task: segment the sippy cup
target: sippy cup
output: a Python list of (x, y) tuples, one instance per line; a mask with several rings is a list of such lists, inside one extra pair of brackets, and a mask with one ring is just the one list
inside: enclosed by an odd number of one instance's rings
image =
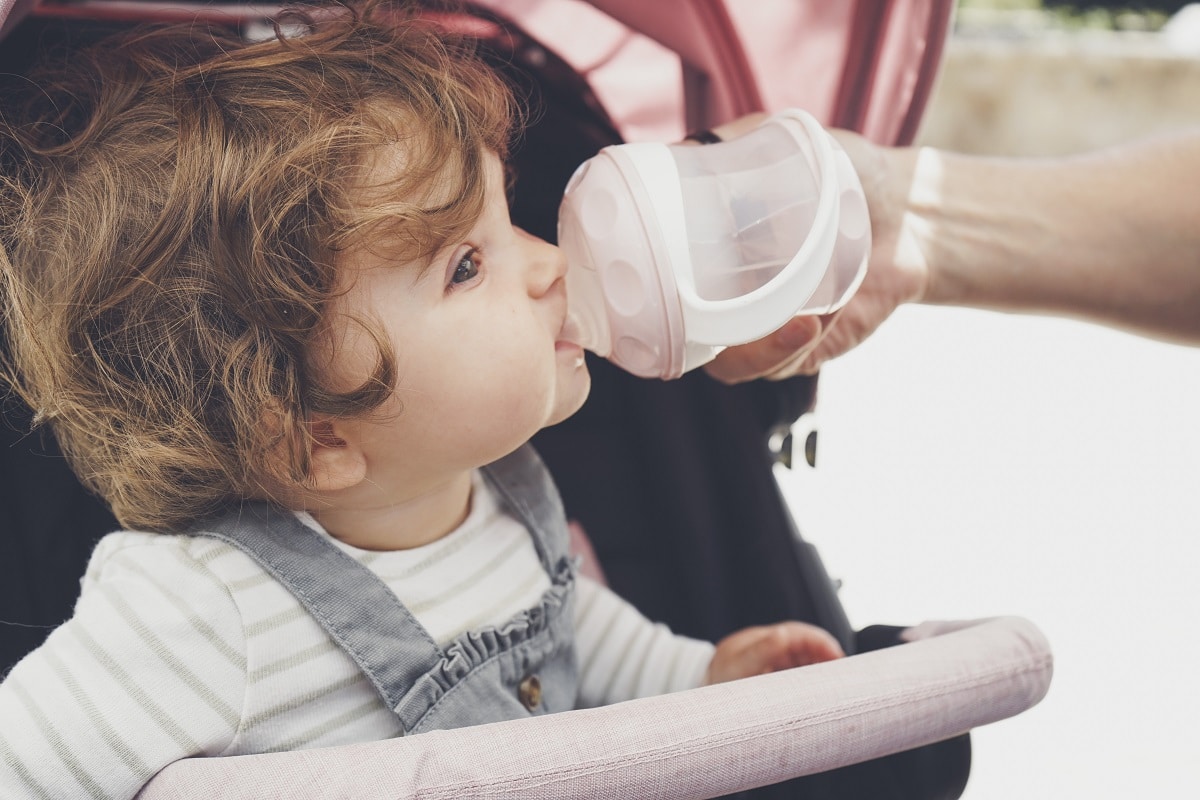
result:
[(713, 359), (724, 347), (754, 341), (782, 327), (793, 315), (830, 313), (846, 303), (864, 278), (871, 241), (867, 206), (857, 174), (836, 140), (808, 113), (793, 109), (778, 113), (738, 138), (705, 146), (638, 143), (608, 146), (579, 167), (568, 184), (559, 212), (559, 243), (567, 255), (568, 334), (575, 342), (638, 376), (672, 379)]

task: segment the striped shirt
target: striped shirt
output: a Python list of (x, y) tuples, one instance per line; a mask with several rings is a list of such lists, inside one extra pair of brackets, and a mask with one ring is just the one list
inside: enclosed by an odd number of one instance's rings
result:
[[(212, 538), (121, 532), (103, 538), (92, 556), (73, 617), (52, 633), (44, 645), (20, 662), (0, 686), (0, 798), (131, 798), (152, 775), (171, 761), (194, 755), (231, 755), (301, 749), (384, 739), (401, 734), (400, 724), (353, 662), (282, 586), (239, 550)], [(426, 546), (403, 551), (373, 552), (336, 544), (383, 579), (440, 645), (466, 630), (500, 623), (537, 601), (550, 584), (527, 530), (500, 507), (486, 484), (476, 478), (470, 515), (456, 531)], [(675, 636), (597, 583), (579, 579), (575, 617), (580, 670), (579, 706), (600, 705), (699, 685), (713, 652), (710, 644)]]

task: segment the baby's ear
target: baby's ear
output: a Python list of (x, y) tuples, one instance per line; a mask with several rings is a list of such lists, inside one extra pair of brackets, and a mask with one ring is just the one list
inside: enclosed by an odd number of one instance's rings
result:
[(338, 421), (330, 419), (316, 419), (308, 422), (311, 446), (311, 472), (307, 488), (320, 492), (333, 492), (353, 487), (366, 478), (366, 456), (352, 437), (342, 435)]

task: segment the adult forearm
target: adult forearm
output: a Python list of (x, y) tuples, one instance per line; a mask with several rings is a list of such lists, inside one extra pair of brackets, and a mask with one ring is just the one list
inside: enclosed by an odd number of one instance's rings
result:
[(1054, 159), (1001, 159), (964, 156), (927, 149), (886, 151), (896, 222), (895, 252), (897, 261), (921, 261), (928, 274), (921, 302), (1071, 314), (1172, 339), (1200, 342), (1200, 133), (1153, 140), (1082, 156)]

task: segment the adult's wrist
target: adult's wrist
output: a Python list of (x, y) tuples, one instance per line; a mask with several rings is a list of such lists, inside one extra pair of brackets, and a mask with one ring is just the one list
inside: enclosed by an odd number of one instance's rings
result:
[(932, 237), (933, 220), (931, 214), (936, 213), (938, 172), (931, 160), (937, 155), (934, 151), (908, 147), (897, 148), (871, 145), (868, 153), (859, 156), (856, 162), (868, 201), (873, 233), (872, 269), (885, 269), (895, 277), (896, 300), (905, 303), (929, 302), (932, 274), (931, 254), (936, 241)]

